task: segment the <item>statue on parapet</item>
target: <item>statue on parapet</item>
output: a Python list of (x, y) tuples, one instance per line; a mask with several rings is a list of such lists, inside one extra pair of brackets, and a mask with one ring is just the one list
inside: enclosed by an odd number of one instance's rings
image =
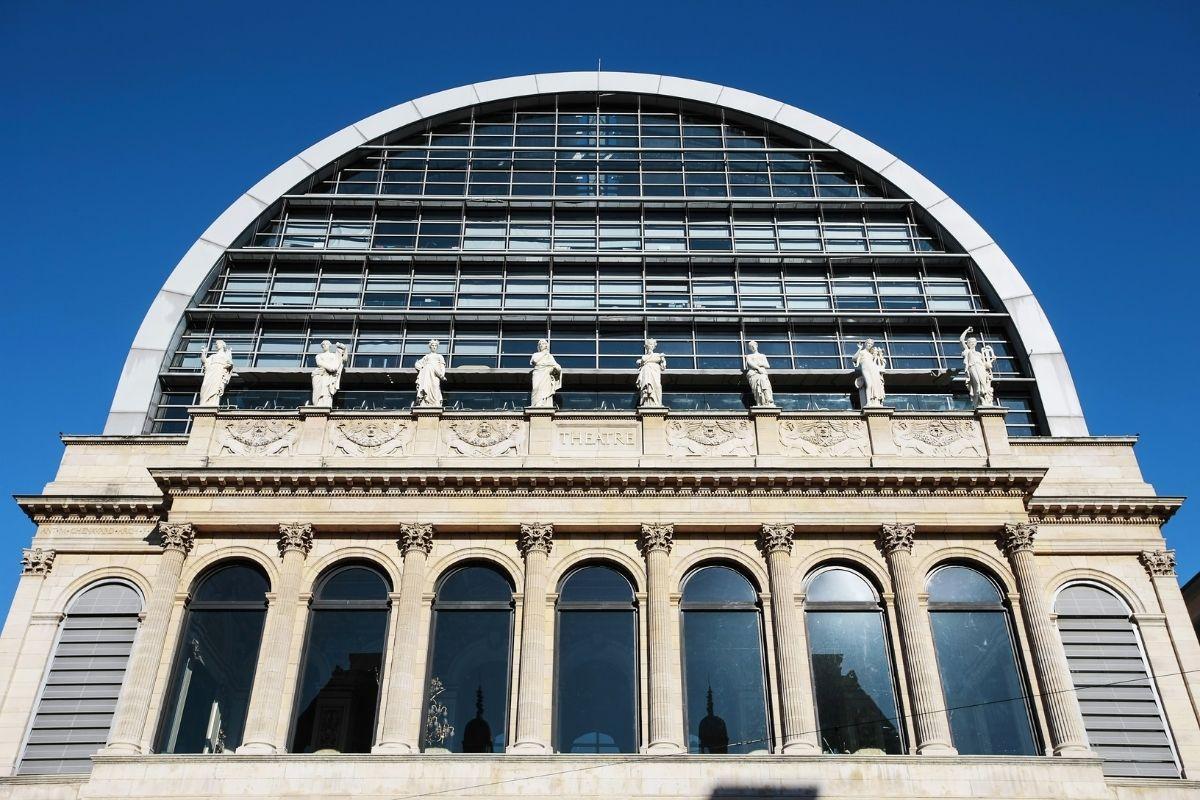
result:
[(663, 407), (662, 373), (667, 369), (666, 357), (662, 354), (654, 351), (658, 343), (653, 339), (646, 339), (644, 345), (644, 355), (636, 361), (639, 370), (636, 381), (636, 386), (638, 390), (638, 407)]
[[(960, 336), (960, 343), (963, 349), (962, 355), (969, 393), (974, 408), (996, 406), (993, 387), (993, 368), (997, 358), (993, 348), (970, 334), (974, 331), (969, 326)], [(981, 345), (978, 350), (976, 345)]]
[(744, 358), (744, 365), (745, 373), (753, 399), (753, 405), (759, 407), (774, 407), (773, 391), (768, 372), (771, 367), (766, 356), (759, 352), (759, 347), (757, 341), (750, 341), (747, 346), (749, 351)]
[(203, 379), (199, 395), (199, 401), (198, 405), (208, 407), (219, 407), (223, 396), (230, 381), (234, 375), (232, 355), (224, 341), (218, 339), (215, 343), (216, 350), (210, 353), (205, 349), (201, 354), (201, 362), (203, 370)]
[(334, 397), (339, 390), (342, 377), (349, 358), (346, 345), (340, 342), (334, 345), (328, 340), (322, 340), (321, 351), (315, 357), (315, 367), (312, 372), (312, 395), (311, 406), (319, 408), (332, 408)]
[(530, 406), (537, 408), (553, 408), (555, 395), (562, 385), (562, 369), (550, 352), (548, 339), (540, 339), (537, 344), (537, 351), (531, 356), (530, 363), (532, 367), (531, 376), (531, 397)]
[(874, 408), (884, 406), (886, 399), (886, 390), (884, 378), (884, 371), (886, 367), (886, 358), (881, 348), (876, 345), (873, 339), (868, 339), (864, 342), (859, 342), (852, 362), (858, 373), (855, 383), (860, 392), (860, 405), (864, 408)]
[(440, 343), (437, 339), (433, 339), (428, 342), (429, 352), (416, 362), (415, 367), (417, 372), (416, 383), (416, 398), (414, 403), (415, 407), (429, 407), (438, 408), (443, 407), (444, 403), (441, 383), (445, 379), (447, 370), (445, 359), (438, 351)]

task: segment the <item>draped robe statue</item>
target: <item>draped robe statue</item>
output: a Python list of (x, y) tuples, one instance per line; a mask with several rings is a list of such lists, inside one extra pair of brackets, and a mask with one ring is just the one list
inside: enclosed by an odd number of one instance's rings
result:
[(749, 341), (748, 346), (749, 352), (744, 358), (745, 372), (752, 394), (754, 406), (774, 407), (773, 392), (768, 373), (770, 366), (767, 357), (758, 351), (758, 345), (756, 341)]
[(887, 363), (882, 350), (874, 344), (873, 338), (859, 343), (859, 348), (854, 355), (853, 364), (859, 373), (854, 384), (859, 388), (862, 407), (880, 407), (884, 405), (886, 394), (883, 371)]
[(416, 399), (414, 405), (418, 407), (442, 407), (444, 404), (441, 383), (445, 378), (447, 369), (445, 359), (438, 351), (439, 341), (435, 339), (429, 342), (429, 352), (416, 362), (415, 367), (417, 372), (416, 385)]
[(315, 356), (316, 365), (312, 373), (312, 407), (332, 408), (334, 397), (340, 388), (340, 383), (348, 358), (347, 346), (339, 342), (334, 347), (328, 339), (321, 342), (322, 351)]
[(653, 351), (657, 343), (653, 338), (645, 341), (645, 354), (636, 361), (639, 368), (636, 383), (639, 395), (638, 406), (663, 406), (662, 397), (662, 374), (666, 369), (666, 359), (664, 355)]
[(554, 407), (554, 395), (562, 386), (562, 369), (549, 350), (549, 344), (547, 340), (543, 339), (537, 343), (537, 351), (531, 356), (530, 363), (533, 368), (531, 372), (531, 407), (543, 407), (550, 408)]
[(215, 342), (216, 349), (212, 354), (205, 352), (201, 354), (201, 361), (203, 368), (203, 380), (199, 396), (199, 406), (216, 407), (220, 406), (221, 399), (233, 375), (233, 361), (232, 356), (224, 341), (219, 340)]
[(990, 345), (983, 344), (980, 350), (975, 350), (980, 341), (968, 335), (974, 330), (969, 326), (960, 336), (960, 343), (963, 349), (962, 353), (968, 388), (972, 402), (975, 407), (995, 406), (993, 386), (993, 366), (996, 360), (995, 352)]

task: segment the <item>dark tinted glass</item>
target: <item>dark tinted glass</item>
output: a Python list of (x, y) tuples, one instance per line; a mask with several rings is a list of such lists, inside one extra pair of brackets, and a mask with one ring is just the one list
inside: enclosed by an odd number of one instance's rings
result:
[(636, 616), (632, 609), (608, 611), (559, 610), (555, 735), (556, 748), (559, 752), (578, 753), (633, 753), (637, 747), (636, 701), (637, 696), (636, 645)]
[(632, 588), (627, 579), (614, 569), (597, 565), (584, 567), (571, 573), (562, 588), (560, 595), (560, 602), (631, 602), (633, 598)]
[(683, 590), (683, 603), (755, 603), (758, 595), (748, 580), (738, 572), (730, 568), (721, 566), (711, 566), (702, 568), (692, 573), (685, 582)]
[(691, 610), (682, 613), (688, 747), (690, 752), (720, 754), (770, 750), (764, 685), (761, 629), (757, 610), (715, 611)]
[(1002, 600), (994, 583), (976, 570), (962, 566), (948, 566), (935, 571), (928, 581), (929, 602), (934, 603), (970, 603), (997, 604)]
[(512, 598), (512, 589), (507, 579), (493, 568), (480, 566), (470, 566), (455, 571), (444, 580), (438, 590), (437, 597), (438, 601), (464, 602), (479, 602), (494, 601), (507, 603)]
[(507, 726), (508, 669), (511, 646), (511, 612), (507, 610), (472, 610), (438, 610), (436, 614), (429, 677), (440, 681), (444, 689), (437, 699), (447, 707), (446, 719), (454, 728), (454, 736), (443, 742), (424, 742), (424, 747), (439, 746), (454, 752), (504, 752)]
[(876, 603), (877, 599), (874, 591), (864, 578), (851, 570), (840, 568), (833, 568), (820, 573), (809, 582), (805, 598), (808, 603), (827, 602), (859, 602)]
[(387, 600), (388, 587), (383, 577), (376, 571), (367, 567), (349, 567), (338, 572), (332, 576), (322, 585), (318, 596), (320, 600)]
[(265, 593), (270, 589), (266, 578), (256, 567), (244, 564), (235, 564), (220, 568), (201, 581), (194, 594), (193, 600), (197, 602), (263, 602)]

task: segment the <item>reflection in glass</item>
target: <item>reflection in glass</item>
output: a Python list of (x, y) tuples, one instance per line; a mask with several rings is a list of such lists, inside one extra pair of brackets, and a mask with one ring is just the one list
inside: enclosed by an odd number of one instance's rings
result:
[(297, 713), (292, 752), (332, 751), (346, 753), (368, 753), (373, 743), (388, 616), (388, 585), (384, 577), (373, 568), (349, 565), (324, 579), (313, 600), (305, 652), (304, 668), (296, 703)]
[(722, 566), (708, 566), (695, 571), (685, 580), (681, 606), (688, 745), (690, 752), (715, 754), (742, 753), (770, 749), (767, 718), (761, 619), (754, 587), (738, 571)]
[(268, 581), (258, 568), (248, 564), (238, 563), (218, 568), (202, 580), (190, 600), (180, 647), (172, 673), (170, 699), (156, 750), (165, 753), (209, 753), (233, 750), (241, 744), (265, 618)]
[(569, 575), (559, 591), (555, 704), (555, 749), (559, 752), (582, 753), (631, 753), (637, 750), (637, 645), (636, 616), (632, 587), (624, 576), (609, 567), (596, 565), (580, 568)]
[[(435, 599), (429, 683), (438, 678), (444, 688), (438, 699), (447, 709), (447, 717), (455, 733), (443, 742), (422, 742), (424, 747), (441, 747), (457, 753), (504, 752), (507, 732), (507, 707), (512, 630), (512, 587), (504, 576), (490, 566), (474, 565), (455, 570), (441, 582)], [(425, 699), (428, 705), (430, 690), (427, 686)]]
[(847, 568), (835, 567), (817, 573), (809, 582), (806, 593), (806, 622), (821, 746), (826, 753), (846, 753), (875, 750), (891, 754), (903, 753), (894, 678), (886, 640), (883, 614), (875, 590), (862, 576)]
[(994, 583), (977, 571), (964, 566), (946, 566), (933, 573), (928, 582), (930, 618), (954, 746), (963, 754), (1034, 755), (1036, 751), (1026, 691), (1018, 669), (1007, 610)]

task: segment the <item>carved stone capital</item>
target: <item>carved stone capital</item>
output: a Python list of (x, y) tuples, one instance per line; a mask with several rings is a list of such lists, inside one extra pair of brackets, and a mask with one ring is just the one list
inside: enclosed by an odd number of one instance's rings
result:
[(880, 533), (876, 541), (876, 546), (885, 557), (895, 552), (900, 551), (912, 552), (913, 541), (917, 525), (909, 523), (885, 523), (881, 525)]
[(37, 547), (22, 550), (22, 575), (47, 575), (51, 572), (56, 555), (56, 550)]
[(164, 551), (171, 550), (181, 551), (185, 556), (190, 552), (194, 544), (195, 532), (193, 523), (179, 523), (159, 522), (158, 529), (160, 540), (160, 545)]
[(279, 537), (277, 542), (281, 558), (289, 550), (296, 550), (306, 557), (311, 550), (313, 543), (313, 533), (311, 523), (281, 523), (279, 527)]
[(1003, 533), (999, 541), (1000, 546), (1007, 556), (1011, 556), (1015, 553), (1023, 551), (1031, 551), (1038, 527), (1035, 523), (1021, 522), (1019, 523), (1009, 523), (1005, 524)]
[(419, 550), (427, 555), (431, 552), (433, 543), (433, 525), (428, 523), (406, 523), (401, 525), (401, 533), (397, 543), (402, 555), (407, 555), (410, 551)]
[(553, 525), (549, 523), (520, 524), (520, 531), (517, 541), (517, 546), (523, 556), (527, 558), (531, 552), (539, 552), (547, 555), (551, 552), (553, 545)]
[(774, 552), (790, 553), (793, 545), (795, 525), (791, 524), (768, 524), (761, 525), (760, 535), (757, 544), (764, 556)]
[(660, 550), (669, 554), (673, 546), (674, 525), (669, 523), (644, 523), (641, 527), (641, 533), (638, 541), (638, 545), (644, 555), (654, 551)]
[(1151, 577), (1172, 577), (1176, 575), (1176, 559), (1174, 550), (1141, 551), (1139, 559)]

